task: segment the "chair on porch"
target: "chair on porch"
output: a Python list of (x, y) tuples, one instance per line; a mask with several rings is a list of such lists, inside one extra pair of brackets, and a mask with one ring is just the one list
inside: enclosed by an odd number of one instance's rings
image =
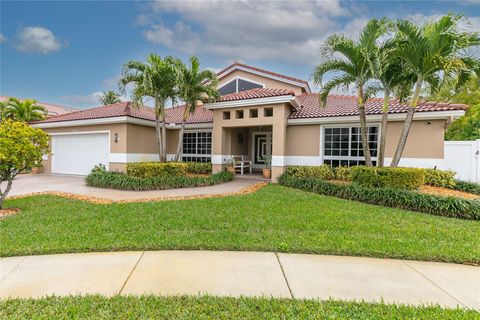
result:
[(244, 156), (242, 155), (238, 155), (240, 156), (232, 156), (233, 163), (235, 170), (235, 171), (239, 170), (241, 175), (243, 175), (245, 170), (245, 169), (249, 169), (249, 172), (251, 175), (252, 171), (252, 161), (248, 160), (245, 160)]

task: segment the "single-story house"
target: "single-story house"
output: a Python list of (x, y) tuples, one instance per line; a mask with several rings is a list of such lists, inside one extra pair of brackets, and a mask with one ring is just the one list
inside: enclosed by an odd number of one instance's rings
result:
[[(55, 104), (40, 102), (36, 102), (36, 106), (37, 105), (44, 107), (47, 111), (47, 117), (51, 117), (59, 115), (61, 115), (73, 112), (79, 111), (79, 109), (63, 106)], [(8, 101), (7, 100), (11, 97), (5, 96), (0, 96), (0, 102)], [(22, 100), (24, 99), (19, 99)]]
[[(362, 164), (364, 159), (359, 134), (359, 120), (355, 96), (330, 95), (325, 108), (318, 104), (318, 94), (311, 91), (307, 81), (236, 62), (218, 73), (220, 99), (216, 102), (202, 105), (189, 117), (183, 137), (178, 137), (184, 106), (167, 109), (167, 147), (168, 159), (173, 158), (179, 138), (183, 141), (183, 160), (190, 161), (212, 162), (214, 172), (224, 170), (226, 162), (234, 155), (241, 155), (253, 161), (254, 168), (263, 168), (265, 156), (271, 155), (272, 179), (276, 179), (288, 165), (313, 165), (328, 164), (333, 166)], [(51, 136), (52, 153), (44, 158), (44, 172), (68, 174), (87, 174), (95, 164), (102, 163), (110, 170), (125, 170), (127, 163), (132, 162), (158, 160), (155, 132), (154, 115), (151, 108), (137, 107), (127, 101), (115, 104), (93, 108), (48, 118), (32, 125), (44, 130)], [(465, 113), (466, 105), (430, 102), (422, 102), (418, 108), (400, 165), (423, 167), (442, 167), (444, 156), (444, 131), (448, 124)], [(401, 131), (408, 106), (395, 100), (390, 102), (390, 110), (386, 150), (386, 162), (391, 161)], [(370, 145), (375, 162), (379, 138), (382, 98), (368, 100), (366, 107)]]

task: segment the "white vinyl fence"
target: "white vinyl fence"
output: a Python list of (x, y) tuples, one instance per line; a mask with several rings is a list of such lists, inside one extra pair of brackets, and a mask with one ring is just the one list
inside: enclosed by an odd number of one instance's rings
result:
[(444, 141), (444, 168), (453, 170), (457, 172), (456, 178), (460, 180), (475, 182), (480, 182), (480, 139), (475, 141)]

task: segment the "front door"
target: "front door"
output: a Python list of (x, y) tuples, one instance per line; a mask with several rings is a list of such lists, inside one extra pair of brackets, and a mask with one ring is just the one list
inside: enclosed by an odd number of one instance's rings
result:
[(270, 156), (272, 148), (272, 136), (271, 132), (261, 132), (253, 133), (253, 142), (252, 146), (253, 148), (252, 152), (253, 156), (253, 166), (257, 168), (263, 168), (265, 161), (265, 157)]

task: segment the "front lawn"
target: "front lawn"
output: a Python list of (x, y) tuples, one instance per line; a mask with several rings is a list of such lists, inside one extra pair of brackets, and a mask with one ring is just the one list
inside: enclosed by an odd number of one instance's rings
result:
[(359, 319), (467, 319), (478, 319), (479, 314), (475, 311), (459, 309), (443, 309), (437, 306), (428, 306), (416, 307), (400, 305), (395, 305), (333, 301), (293, 300), (258, 298), (223, 298), (207, 296), (201, 297), (158, 297), (150, 296), (132, 297), (118, 296), (111, 298), (106, 298), (99, 296), (91, 296), (81, 297), (75, 296), (66, 298), (52, 297), (36, 300), (8, 300), (0, 302), (0, 318), (5, 319), (154, 319)]
[(0, 219), (0, 256), (6, 256), (93, 251), (180, 249), (272, 251), (381, 257), (442, 261), (462, 263), (480, 263), (480, 221), (473, 221), (448, 218), (372, 205), (309, 193), (276, 185), (270, 185), (252, 194), (219, 198), (177, 201), (113, 204), (97, 204), (51, 196), (35, 196), (7, 201), (6, 207), (18, 207), (23, 210), (16, 216)]

